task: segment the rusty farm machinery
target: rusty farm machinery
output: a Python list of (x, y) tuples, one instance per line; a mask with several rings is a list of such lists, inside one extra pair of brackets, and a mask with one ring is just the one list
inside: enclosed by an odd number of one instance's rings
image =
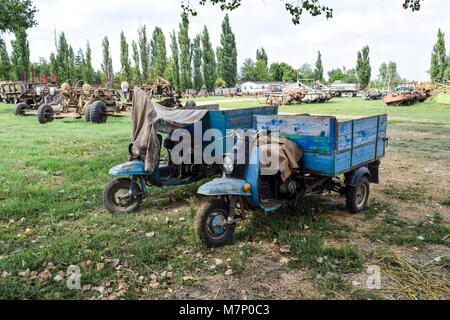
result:
[(383, 101), (389, 106), (406, 106), (414, 104), (419, 102), (423, 102), (427, 100), (432, 94), (431, 89), (425, 88), (414, 88), (412, 89), (402, 89), (394, 92), (384, 97), (383, 96)]
[[(322, 103), (331, 100), (335, 95), (335, 91), (331, 88), (318, 81), (312, 80), (303, 80), (298, 82), (298, 87), (279, 87), (270, 86), (266, 95), (268, 104), (273, 105), (287, 105), (297, 103), (297, 104), (314, 103)], [(306, 81), (311, 81), (310, 85), (306, 85)]]
[[(108, 116), (119, 117), (130, 117), (132, 108), (132, 100), (134, 88), (130, 86), (128, 82), (123, 82), (121, 86), (122, 92), (109, 87), (99, 86), (92, 86), (86, 83), (81, 86), (72, 87), (67, 81), (61, 87), (62, 100), (57, 103), (44, 104), (39, 107), (37, 114), (39, 122), (43, 124), (50, 122), (56, 119), (69, 118), (80, 119), (84, 117), (87, 122), (98, 123), (106, 123)], [(171, 108), (178, 108), (182, 107), (181, 99), (183, 93), (178, 89), (162, 78), (158, 76), (156, 84), (138, 86), (143, 90), (154, 100), (164, 106)]]
[(120, 93), (114, 89), (106, 87), (94, 86), (84, 83), (81, 87), (77, 84), (74, 88), (67, 82), (61, 86), (61, 91), (62, 99), (56, 103), (44, 104), (40, 106), (37, 113), (38, 119), (41, 124), (51, 122), (56, 119), (69, 118), (81, 119), (84, 115), (86, 121), (96, 123), (102, 123), (106, 122), (108, 116), (129, 116), (130, 112), (126, 103), (122, 103)]
[(44, 104), (52, 104), (59, 103), (62, 99), (59, 88), (54, 85), (42, 85), (27, 89), (19, 96), (19, 103), (17, 103), (14, 109), (14, 114), (17, 116), (22, 116), (37, 115), (37, 112), (40, 106)]

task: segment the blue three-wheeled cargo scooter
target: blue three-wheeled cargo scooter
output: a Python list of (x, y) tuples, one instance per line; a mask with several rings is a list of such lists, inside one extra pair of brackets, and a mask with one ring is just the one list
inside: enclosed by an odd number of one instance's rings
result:
[[(282, 135), (300, 146), (303, 156), (299, 164), (299, 169), (293, 172), (287, 181), (282, 181), (279, 171), (270, 175), (263, 175), (260, 164), (261, 151), (257, 144), (248, 139), (242, 139), (238, 135), (249, 136), (242, 131), (236, 133), (241, 146), (234, 149), (234, 153), (225, 155), (222, 167), (223, 176), (202, 186), (197, 193), (214, 198), (199, 209), (195, 219), (195, 228), (198, 235), (211, 247), (218, 247), (226, 244), (231, 240), (237, 223), (246, 219), (247, 210), (253, 208), (263, 208), (267, 213), (287, 206), (293, 206), (307, 196), (330, 191), (337, 192), (346, 197), (348, 210), (353, 213), (359, 213), (368, 205), (370, 191), (370, 183), (379, 183), (379, 173), (380, 159), (384, 157), (387, 144), (387, 115), (377, 116), (339, 123), (335, 117), (302, 115), (294, 116), (255, 116), (254, 127), (256, 136), (261, 132)], [(237, 155), (243, 144), (248, 144), (243, 147), (247, 150), (244, 161), (237, 162)], [(337, 178), (344, 176), (343, 182)]]

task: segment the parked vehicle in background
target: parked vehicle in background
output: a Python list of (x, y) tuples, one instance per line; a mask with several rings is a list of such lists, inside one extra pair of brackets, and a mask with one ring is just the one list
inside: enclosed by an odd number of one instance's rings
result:
[(360, 84), (350, 83), (343, 83), (342, 81), (338, 80), (329, 86), (336, 92), (336, 96), (341, 97), (346, 97), (344, 96), (351, 97), (356, 97), (358, 92), (359, 92), (361, 87)]

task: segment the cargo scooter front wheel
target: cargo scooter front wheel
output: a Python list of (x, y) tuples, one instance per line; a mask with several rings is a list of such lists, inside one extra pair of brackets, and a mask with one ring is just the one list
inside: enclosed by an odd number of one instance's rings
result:
[(131, 195), (130, 190), (132, 181), (130, 179), (122, 178), (114, 181), (109, 184), (104, 191), (103, 198), (104, 204), (108, 211), (114, 214), (128, 214), (138, 209), (138, 208), (142, 202), (142, 192), (140, 187), (136, 184), (134, 187), (137, 195)]
[(195, 230), (200, 239), (204, 241), (208, 247), (214, 248), (224, 246), (230, 242), (234, 233), (236, 226), (235, 224), (230, 224), (226, 223), (229, 215), (229, 209), (225, 202), (221, 200), (214, 200), (202, 205), (195, 218)]

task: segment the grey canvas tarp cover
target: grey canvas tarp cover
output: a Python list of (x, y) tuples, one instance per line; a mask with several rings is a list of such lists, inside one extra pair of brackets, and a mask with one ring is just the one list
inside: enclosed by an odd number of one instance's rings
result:
[[(131, 118), (133, 127), (132, 132), (132, 142), (138, 149), (141, 156), (145, 162), (145, 172), (153, 172), (158, 164), (161, 146), (158, 137), (158, 131), (168, 133), (176, 129), (180, 129), (200, 121), (204, 118), (208, 111), (206, 110), (184, 109), (170, 109), (162, 106), (151, 100), (151, 97), (138, 87), (134, 87), (134, 92), (132, 113)], [(162, 125), (161, 121), (165, 122)]]

